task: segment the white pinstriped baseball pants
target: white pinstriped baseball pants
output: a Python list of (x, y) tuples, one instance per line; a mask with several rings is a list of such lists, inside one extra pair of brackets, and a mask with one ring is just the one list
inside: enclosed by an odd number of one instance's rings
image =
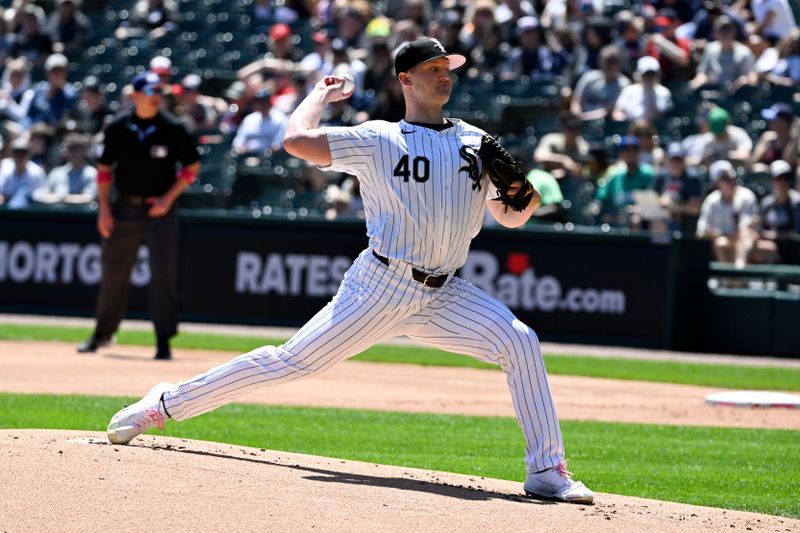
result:
[(233, 401), (257, 388), (277, 385), (321, 373), (340, 361), (356, 355), (375, 344), (401, 334), (444, 350), (468, 355), (485, 362), (499, 364), (506, 374), (516, 414), (526, 440), (526, 463), (528, 471), (535, 472), (557, 465), (563, 459), (563, 441), (537, 337), (531, 328), (519, 321), (507, 307), (480, 289), (455, 276), (440, 289), (429, 288), (412, 279), (409, 265), (394, 260), (387, 267), (365, 249), (351, 266), (334, 299), (282, 346), (263, 346), (193, 378), (177, 384), (163, 396), (164, 404), (172, 418), (179, 421), (194, 417)]

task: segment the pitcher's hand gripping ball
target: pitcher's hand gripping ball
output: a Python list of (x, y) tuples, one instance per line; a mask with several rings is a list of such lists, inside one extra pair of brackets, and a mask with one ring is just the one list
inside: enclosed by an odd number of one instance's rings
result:
[(348, 73), (342, 73), (344, 74), (327, 76), (323, 80), (324, 84), (329, 87), (334, 86), (338, 84), (338, 87), (333, 87), (334, 94), (336, 95), (333, 101), (343, 100), (352, 96), (355, 86), (354, 78)]
[(342, 91), (344, 95), (350, 95), (354, 91), (355, 87), (355, 81), (353, 77), (350, 73), (343, 73), (341, 76), (343, 79)]

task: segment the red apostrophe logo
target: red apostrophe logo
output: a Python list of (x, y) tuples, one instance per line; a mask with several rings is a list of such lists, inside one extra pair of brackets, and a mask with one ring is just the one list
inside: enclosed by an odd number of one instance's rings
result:
[(529, 268), (530, 261), (528, 255), (524, 253), (509, 253), (507, 260), (507, 270), (514, 274), (520, 274)]

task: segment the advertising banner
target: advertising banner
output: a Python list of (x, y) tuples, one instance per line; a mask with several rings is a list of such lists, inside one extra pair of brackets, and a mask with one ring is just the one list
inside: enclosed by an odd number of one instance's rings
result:
[[(519, 318), (535, 328), (542, 338), (559, 339), (577, 338), (605, 340), (626, 339), (657, 345), (665, 341), (668, 306), (670, 248), (641, 239), (605, 239), (601, 237), (564, 235), (560, 239), (531, 232), (483, 231), (475, 241), (466, 262), (457, 274), (507, 304)], [(209, 318), (219, 315), (237, 316), (261, 323), (301, 325), (334, 295), (347, 268), (367, 243), (362, 227), (289, 226), (279, 229), (268, 227), (234, 229), (195, 225), (189, 232), (185, 273), (186, 289), (184, 296), (187, 310)]]
[[(507, 304), (521, 320), (532, 326), (543, 340), (598, 342), (664, 346), (668, 341), (670, 245), (654, 244), (647, 239), (521, 231), (484, 230), (475, 241), (466, 262), (457, 274)], [(191, 218), (183, 220), (180, 269), (181, 316), (185, 320), (300, 326), (333, 297), (346, 270), (367, 243), (363, 223), (232, 221)], [(0, 218), (0, 311), (92, 316), (100, 280), (100, 248), (93, 217), (54, 221), (30, 216), (24, 221)], [(149, 280), (146, 246), (141, 248), (131, 279), (130, 316), (145, 317), (147, 284)]]
[[(101, 275), (101, 250), (100, 239), (94, 223), (95, 218), (73, 217), (55, 220), (49, 217), (26, 215), (20, 219), (0, 218), (0, 311), (39, 314), (72, 314), (86, 316), (93, 316)], [(150, 274), (147, 264), (147, 248), (141, 246), (132, 273), (128, 308), (133, 313), (141, 312), (146, 309), (146, 289)]]

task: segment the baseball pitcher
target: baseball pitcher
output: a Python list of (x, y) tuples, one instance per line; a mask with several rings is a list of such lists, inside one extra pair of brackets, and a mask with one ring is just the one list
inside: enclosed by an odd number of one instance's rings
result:
[(514, 408), (526, 442), (526, 478), (523, 489), (528, 494), (571, 502), (592, 503), (593, 493), (566, 470), (562, 436), (536, 334), (497, 299), (453, 274), (464, 264), (472, 238), (479, 232), (486, 208), (505, 227), (519, 227), (527, 221), (540, 203), (540, 195), (526, 180), (517, 163), (490, 135), (463, 121), (444, 118), (443, 110), (452, 90), (450, 71), (464, 65), (465, 57), (448, 53), (436, 39), (423, 38), (401, 45), (395, 55), (396, 82), (401, 85), (406, 105), (405, 119), (397, 123), (370, 121), (354, 127), (318, 127), (326, 104), (347, 98), (344, 77), (330, 76), (320, 81), (290, 117), (285, 140), (286, 151), (322, 168), (349, 173), (359, 178), (370, 245), (353, 261), (335, 297), (287, 342), (280, 346), (264, 346), (184, 382), (158, 384), (142, 400), (114, 415), (108, 428), (108, 439), (121, 444), (170, 418), (179, 421), (200, 415), (237, 399), (255, 388), (275, 385), (315, 375), (379, 342), (402, 334), (447, 351), (460, 353), (500, 366), (506, 374)]

